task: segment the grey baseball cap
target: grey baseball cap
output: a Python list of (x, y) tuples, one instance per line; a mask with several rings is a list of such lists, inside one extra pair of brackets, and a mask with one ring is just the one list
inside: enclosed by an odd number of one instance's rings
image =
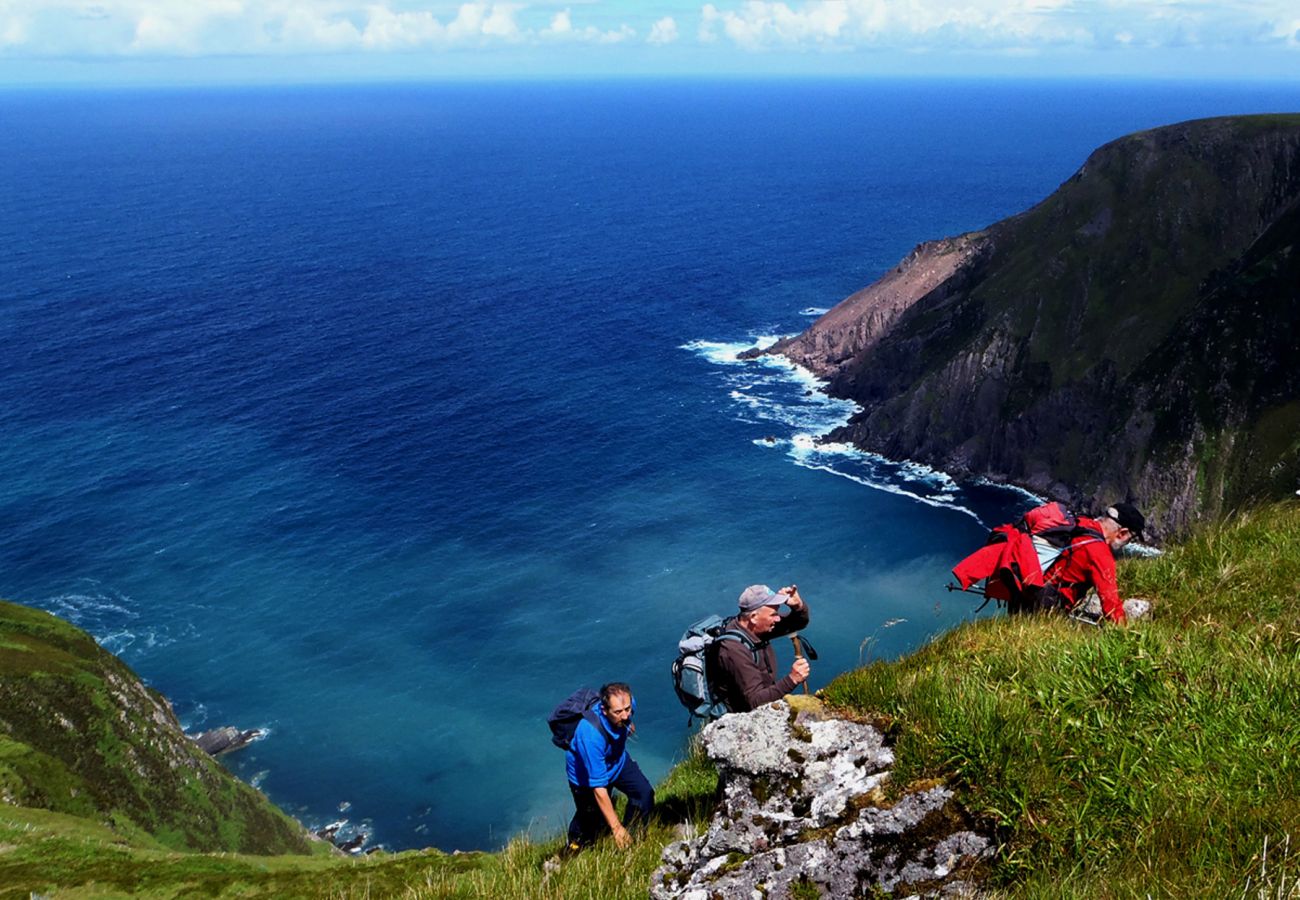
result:
[(740, 594), (738, 603), (740, 612), (748, 612), (763, 606), (779, 606), (786, 602), (786, 595), (772, 591), (767, 585), (756, 584), (748, 587)]

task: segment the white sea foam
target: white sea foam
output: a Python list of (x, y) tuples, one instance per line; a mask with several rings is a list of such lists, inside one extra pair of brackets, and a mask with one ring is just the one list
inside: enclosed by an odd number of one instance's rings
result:
[(735, 410), (734, 420), (767, 428), (769, 432), (751, 442), (758, 446), (782, 449), (797, 466), (840, 476), (863, 486), (912, 499), (931, 506), (952, 510), (979, 520), (979, 516), (960, 502), (960, 488), (950, 475), (915, 461), (894, 461), (861, 450), (845, 442), (823, 442), (823, 437), (862, 409), (856, 402), (830, 397), (825, 391), (825, 382), (808, 369), (778, 355), (761, 356), (753, 360), (739, 361), (736, 356), (745, 350), (770, 345), (774, 337), (756, 337), (752, 344), (694, 341), (682, 346), (710, 362), (728, 367), (723, 378)]
[(178, 713), (178, 718), (184, 732), (193, 732), (201, 730), (201, 726), (208, 720), (208, 709), (204, 703), (199, 702), (193, 704), (184, 714)]
[(130, 631), (125, 630), (105, 635), (96, 636), (96, 640), (102, 647), (115, 655), (120, 656), (136, 642), (136, 635)]
[(767, 348), (776, 343), (782, 337), (769, 335), (755, 335), (750, 342), (721, 342), (697, 340), (681, 345), (680, 348), (693, 352), (716, 364), (745, 365), (749, 361), (737, 359), (740, 353), (750, 350)]
[[(145, 627), (137, 623), (141, 616), (134, 598), (92, 579), (83, 579), (85, 590), (57, 595), (37, 601), (37, 605), (61, 617), (91, 634), (100, 645), (113, 654), (137, 659), (143, 654), (155, 649), (169, 646), (177, 642), (178, 637), (165, 627)], [(180, 636), (187, 637), (198, 634), (192, 623), (180, 629)]]
[[(950, 508), (979, 518), (972, 511), (956, 504), (959, 487), (951, 477), (928, 466), (910, 461), (893, 461), (877, 454), (870, 453), (842, 442), (819, 443), (815, 434), (796, 434), (790, 442), (791, 448), (790, 454), (797, 465), (833, 473), (870, 487), (910, 497), (932, 505)], [(864, 474), (843, 469), (846, 464), (866, 470)], [(841, 469), (834, 466), (837, 461), (841, 464)], [(900, 481), (914, 488), (904, 487)]]
[(972, 510), (953, 502), (953, 498), (945, 496), (932, 496), (912, 491), (895, 484), (852, 474), (825, 464), (820, 464), (807, 460), (796, 459), (796, 464), (808, 469), (827, 472), (844, 478), (872, 489), (905, 497), (933, 507), (950, 510), (967, 515), (982, 523), (980, 517)]
[(68, 593), (49, 598), (40, 603), (43, 607), (78, 625), (87, 619), (114, 617), (129, 619), (138, 618), (138, 614), (134, 609), (130, 608), (133, 604), (130, 598), (123, 594), (107, 589), (93, 589), (91, 593)]
[(1162, 556), (1164, 552), (1157, 547), (1133, 541), (1123, 546), (1123, 552), (1127, 555), (1131, 555), (1145, 557), (1153, 557)]
[(975, 483), (984, 486), (996, 487), (1001, 489), (1020, 494), (1026, 498), (1038, 504), (1047, 502), (1048, 498), (1044, 496), (1017, 485), (998, 482), (985, 478), (982, 477), (975, 479)]
[(819, 317), (829, 312), (829, 308), (812, 307), (808, 307), (800, 311), (800, 315), (811, 317)]

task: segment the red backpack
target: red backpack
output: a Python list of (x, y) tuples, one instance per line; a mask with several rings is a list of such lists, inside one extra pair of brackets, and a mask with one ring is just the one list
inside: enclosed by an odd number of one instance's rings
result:
[(1061, 502), (1050, 502), (1029, 510), (1016, 522), (1014, 527), (1031, 536), (1041, 537), (1058, 548), (1063, 548), (1071, 542), (1078, 530), (1078, 517)]
[[(1077, 516), (1062, 503), (1050, 502), (1029, 510), (1016, 523), (999, 526), (991, 531), (986, 545), (963, 559), (952, 571), (958, 582), (959, 590), (968, 590), (976, 581), (985, 580), (984, 596), (1002, 602), (1020, 594), (1028, 588), (1040, 588), (1044, 585), (1046, 572), (1050, 571), (1061, 550), (1070, 545), (1076, 536), (1085, 535), (1101, 539), (1100, 533), (1080, 526)], [(1039, 538), (1049, 546), (1040, 556), (1040, 546), (1036, 546), (1034, 538)]]

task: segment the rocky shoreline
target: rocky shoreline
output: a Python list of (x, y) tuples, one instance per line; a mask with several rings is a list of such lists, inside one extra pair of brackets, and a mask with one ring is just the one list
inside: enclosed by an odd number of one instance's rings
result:
[[(251, 744), (264, 739), (269, 735), (269, 731), (260, 728), (242, 729), (232, 726), (225, 726), (186, 736), (205, 752), (214, 757), (242, 750)], [(339, 851), (346, 854), (367, 854), (381, 849), (380, 845), (368, 846), (373, 836), (368, 827), (354, 825), (345, 817), (318, 828), (307, 828), (309, 832), (317, 838), (331, 844)], [(340, 812), (345, 812), (351, 804), (345, 803), (340, 805)]]

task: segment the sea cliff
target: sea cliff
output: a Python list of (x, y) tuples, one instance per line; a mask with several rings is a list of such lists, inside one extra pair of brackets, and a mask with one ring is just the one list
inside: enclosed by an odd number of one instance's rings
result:
[(1131, 135), (1102, 146), (1056, 192), (1028, 211), (972, 233), (921, 244), (892, 271), (831, 309), (803, 333), (771, 348), (828, 379), (831, 393), (858, 402), (864, 410), (831, 437), (891, 457), (918, 460), (958, 475), (989, 477), (1090, 508), (1133, 497), (1150, 510), (1155, 535), (1180, 534), (1196, 521), (1258, 499), (1284, 497), (1300, 485), (1300, 369), (1293, 365), (1300, 311), (1300, 114), (1205, 119)]

